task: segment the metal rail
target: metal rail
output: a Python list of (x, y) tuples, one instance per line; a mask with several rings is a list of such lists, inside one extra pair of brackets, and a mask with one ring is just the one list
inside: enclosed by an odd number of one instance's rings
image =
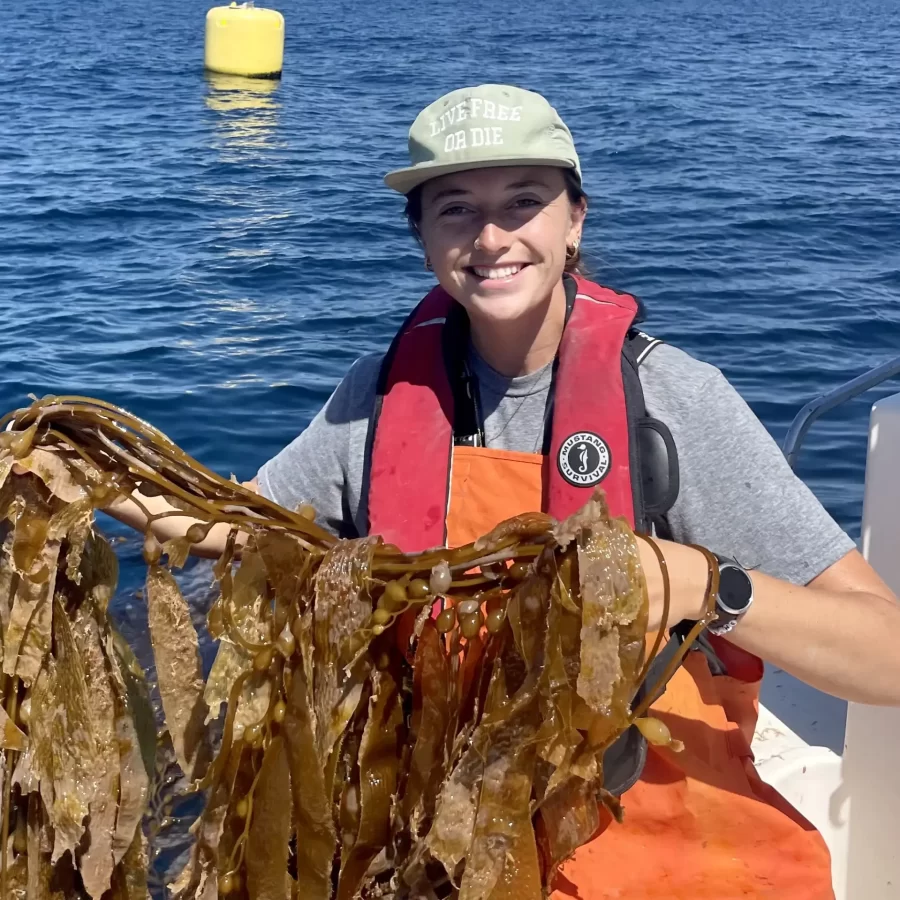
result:
[(900, 374), (900, 356), (880, 365), (806, 404), (799, 412), (791, 424), (784, 440), (782, 450), (790, 466), (794, 468), (802, 444), (811, 426), (820, 416), (841, 404)]

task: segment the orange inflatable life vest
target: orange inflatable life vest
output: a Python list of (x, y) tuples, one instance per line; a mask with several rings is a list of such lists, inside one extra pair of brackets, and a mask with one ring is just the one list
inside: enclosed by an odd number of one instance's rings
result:
[[(407, 321), (388, 359), (380, 407), (370, 438), (370, 529), (409, 552), (439, 545), (457, 546), (478, 537), (506, 518), (540, 508), (559, 518), (582, 506), (596, 483), (577, 485), (578, 464), (565, 468), (571, 434), (601, 435), (609, 455), (598, 464), (592, 453), (580, 466), (601, 477), (614, 514), (636, 519), (620, 361), (622, 344), (637, 310), (633, 299), (578, 279), (576, 301), (560, 346), (550, 455), (521, 453), (453, 443), (453, 396), (443, 359), (441, 336), (451, 302), (445, 294), (432, 292)], [(604, 814), (598, 834), (562, 866), (554, 886), (553, 900), (613, 898), (832, 900), (830, 861), (825, 843), (810, 823), (759, 778), (753, 765), (751, 743), (757, 716), (762, 662), (721, 639), (712, 640), (729, 674), (714, 676), (703, 653), (690, 653), (651, 709), (686, 746), (681, 753), (651, 746), (640, 780), (622, 796), (626, 819), (620, 826)], [(588, 407), (572, 406), (570, 388), (586, 381), (603, 400)]]

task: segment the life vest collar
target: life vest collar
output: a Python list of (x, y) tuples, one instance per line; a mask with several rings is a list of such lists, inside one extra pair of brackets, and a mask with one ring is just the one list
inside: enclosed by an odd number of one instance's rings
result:
[[(383, 363), (369, 440), (369, 530), (410, 553), (445, 544), (453, 438), (456, 405), (443, 344), (444, 329), (456, 303), (441, 287), (436, 287), (418, 304), (399, 331)], [(612, 514), (622, 516), (635, 525), (629, 420), (622, 374), (622, 349), (640, 307), (635, 298), (575, 277), (575, 300), (561, 339), (555, 365), (555, 397), (544, 485), (543, 510), (560, 520), (583, 506), (599, 483), (604, 488)]]

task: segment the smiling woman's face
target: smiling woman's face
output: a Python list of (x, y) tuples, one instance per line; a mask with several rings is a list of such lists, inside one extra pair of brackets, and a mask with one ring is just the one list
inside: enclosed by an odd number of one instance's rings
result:
[(480, 168), (439, 177), (424, 184), (422, 192), (422, 210), (419, 232), (439, 283), (475, 318), (499, 321), (515, 319), (546, 304), (561, 284), (567, 247), (580, 240), (585, 211), (584, 205), (570, 203), (562, 170), (550, 166)]

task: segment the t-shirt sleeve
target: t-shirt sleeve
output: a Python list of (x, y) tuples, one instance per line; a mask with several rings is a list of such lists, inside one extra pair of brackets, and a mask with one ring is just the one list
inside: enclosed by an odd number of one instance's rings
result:
[(779, 447), (735, 389), (717, 369), (692, 361), (703, 368), (703, 375), (676, 405), (681, 407), (667, 422), (679, 453), (680, 493), (667, 518), (676, 541), (697, 543), (775, 577), (803, 586), (856, 547), (851, 538), (841, 529), (802, 480), (792, 471)]
[(380, 357), (364, 357), (355, 363), (321, 410), (298, 437), (262, 466), (258, 473), (259, 488), (262, 495), (289, 509), (295, 509), (302, 504), (311, 504), (317, 512), (316, 522), (339, 537), (357, 537), (366, 526), (360, 521), (366, 514), (361, 506), (363, 451), (371, 411), (373, 407)]

